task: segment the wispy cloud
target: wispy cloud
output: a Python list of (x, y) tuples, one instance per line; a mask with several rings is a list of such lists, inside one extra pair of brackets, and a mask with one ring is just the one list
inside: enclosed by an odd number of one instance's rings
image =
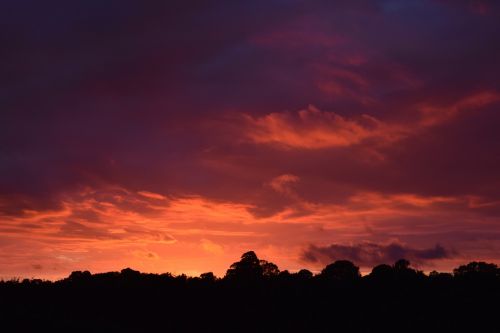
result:
[(259, 118), (246, 117), (248, 128), (245, 134), (250, 139), (256, 143), (273, 144), (284, 148), (317, 149), (335, 147), (346, 147), (357, 144), (370, 139), (376, 140), (391, 141), (397, 139), (400, 135), (395, 128), (390, 128), (385, 124), (373, 117), (366, 115), (351, 119), (346, 118), (334, 113), (321, 111), (313, 106), (295, 113), (272, 113)]

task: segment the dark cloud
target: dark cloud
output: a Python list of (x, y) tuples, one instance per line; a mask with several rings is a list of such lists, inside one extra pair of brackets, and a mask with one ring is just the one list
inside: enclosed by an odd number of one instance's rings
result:
[(449, 258), (455, 255), (454, 251), (451, 251), (438, 244), (430, 248), (416, 249), (406, 245), (394, 242), (386, 244), (381, 244), (367, 242), (359, 244), (351, 245), (332, 244), (328, 246), (321, 246), (311, 245), (302, 252), (302, 260), (314, 263), (319, 262), (323, 264), (327, 264), (337, 260), (349, 260), (362, 266), (373, 266), (379, 264), (386, 263), (390, 264), (400, 259), (405, 258), (417, 264), (430, 261)]
[[(383, 120), (410, 119), (418, 103), (451, 103), (471, 91), (500, 88), (495, 73), (499, 71), (498, 22), (489, 16), (478, 19), (474, 12), (455, 12), (439, 1), (300, 1), (286, 2), (275, 0), (239, 4), (229, 1), (185, 3), (181, 1), (137, 3), (132, 1), (86, 2), (69, 3), (57, 0), (42, 4), (35, 1), (7, 1), (2, 12), (3, 72), (2, 110), (0, 140), (6, 143), (0, 152), (0, 194), (2, 211), (18, 213), (25, 209), (47, 209), (59, 207), (61, 193), (77, 191), (81, 186), (100, 187), (111, 183), (135, 190), (149, 190), (156, 193), (197, 193), (219, 199), (235, 197), (247, 202), (262, 202), (268, 198), (251, 198), (269, 178), (292, 171), (303, 179), (314, 167), (316, 177), (335, 182), (337, 188), (344, 186), (394, 192), (440, 193), (463, 185), (456, 178), (465, 173), (486, 179), (467, 178), (477, 188), (494, 176), (490, 171), (498, 165), (484, 157), (492, 154), (489, 143), (470, 131), (461, 156), (482, 152), (480, 163), (457, 162), (452, 147), (457, 138), (440, 130), (405, 143), (401, 149), (384, 151), (387, 163), (377, 166), (358, 160), (367, 153), (360, 146), (309, 154), (302, 152), (279, 153), (234, 142), (234, 137), (225, 134), (226, 127), (207, 128), (205, 123), (226, 117), (229, 111), (257, 116), (286, 111), (295, 112), (312, 103), (321, 110), (349, 117), (366, 113)], [(204, 162), (214, 159), (237, 167), (234, 172), (215, 170)], [(479, 120), (458, 125), (457, 131), (473, 125), (480, 132), (486, 124)], [(277, 211), (272, 207), (258, 207), (255, 214), (268, 215)], [(492, 1), (461, 1), (462, 6), (484, 3), (494, 9)], [(331, 200), (320, 189), (315, 196), (322, 200)], [(437, 157), (440, 163), (431, 169), (428, 162)], [(448, 173), (448, 165), (455, 165), (456, 173)], [(499, 122), (492, 112), (490, 124)], [(468, 189), (454, 192), (472, 192), (477, 189)]]

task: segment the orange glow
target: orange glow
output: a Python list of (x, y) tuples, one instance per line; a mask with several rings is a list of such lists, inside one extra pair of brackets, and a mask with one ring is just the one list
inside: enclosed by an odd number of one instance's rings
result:
[[(1, 260), (2, 276), (6, 277), (15, 272), (23, 272), (28, 276), (60, 277), (75, 269), (89, 269), (93, 271), (117, 270), (129, 266), (143, 271), (162, 272), (168, 271), (200, 273), (211, 269), (220, 276), (238, 254), (248, 249), (253, 249), (286, 267), (301, 267), (294, 259), (303, 247), (307, 245), (311, 235), (334, 234), (336, 242), (349, 242), (369, 239), (375, 233), (419, 233), (418, 224), (409, 229), (398, 221), (410, 218), (436, 218), (435, 227), (437, 231), (442, 226), (449, 229), (448, 220), (459, 214), (453, 210), (459, 205), (475, 207), (481, 206), (478, 198), (424, 197), (412, 194), (385, 195), (367, 192), (354, 195), (344, 205), (311, 203), (287, 186), (300, 181), (295, 175), (283, 175), (270, 181), (270, 185), (276, 192), (292, 195), (293, 201), (279, 213), (265, 218), (254, 217), (250, 212), (253, 205), (214, 201), (198, 196), (179, 198), (168, 197), (155, 193), (135, 193), (122, 188), (102, 189), (98, 191), (89, 189), (66, 197), (62, 203), (62, 209), (55, 211), (26, 211), (23, 216), (5, 217), (0, 236), (11, 241), (10, 246), (3, 248), (4, 254)], [(448, 209), (442, 209), (442, 205), (458, 205)], [(280, 236), (277, 243), (270, 240)], [(448, 217), (443, 221), (438, 220), (443, 216)], [(465, 228), (459, 224), (454, 228)]]
[[(447, 267), (470, 260), (500, 260), (500, 112), (499, 50), (500, 4), (490, 0), (382, 1), (251, 1), (179, 3), (174, 12), (166, 1), (125, 3), (118, 13), (113, 6), (94, 6), (92, 1), (62, 1), (64, 15), (57, 15), (40, 0), (28, 16), (24, 1), (10, 1), (5, 31), (12, 32), (4, 43), (7, 71), (2, 71), (0, 147), (0, 277), (63, 277), (73, 270), (110, 271), (130, 267), (141, 271), (197, 274), (209, 270), (220, 276), (244, 252), (252, 250), (284, 269), (320, 269), (319, 263), (303, 259), (307, 248), (355, 249), (368, 243), (374, 250), (397, 244), (418, 254), (423, 249), (440, 249), (446, 256), (421, 258), (422, 269)], [(431, 18), (422, 21), (416, 14)]]

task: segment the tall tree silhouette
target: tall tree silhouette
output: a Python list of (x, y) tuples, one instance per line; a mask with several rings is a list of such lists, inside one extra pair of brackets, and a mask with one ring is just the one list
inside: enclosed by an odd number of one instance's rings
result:
[(277, 276), (280, 272), (278, 266), (271, 262), (264, 260), (259, 260), (256, 254), (252, 251), (248, 251), (241, 256), (241, 260), (232, 264), (226, 273), (225, 279), (244, 281), (256, 281), (264, 277), (273, 277)]
[(226, 278), (231, 280), (250, 281), (254, 281), (260, 279), (263, 275), (263, 270), (260, 264), (260, 261), (254, 251), (248, 251), (241, 256), (241, 260), (232, 264), (226, 273)]

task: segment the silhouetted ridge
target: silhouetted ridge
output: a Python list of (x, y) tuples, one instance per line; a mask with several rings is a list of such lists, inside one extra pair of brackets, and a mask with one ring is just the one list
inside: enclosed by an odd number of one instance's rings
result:
[(497, 331), (495, 319), (499, 311), (500, 287), (500, 270), (494, 263), (474, 262), (456, 268), (452, 274), (433, 271), (428, 275), (413, 268), (408, 260), (402, 259), (391, 265), (383, 264), (374, 267), (369, 275), (362, 276), (356, 264), (346, 260), (338, 260), (328, 265), (316, 275), (305, 268), (297, 272), (281, 271), (274, 263), (259, 259), (253, 250), (243, 254), (239, 260), (231, 265), (222, 279), (209, 272), (203, 273), (199, 277), (175, 276), (169, 273), (159, 274), (147, 274), (128, 268), (115, 272), (92, 274), (88, 271), (74, 271), (66, 278), (55, 282), (33, 279), (0, 281), (0, 319), (6, 332), (64, 331), (109, 332), (201, 332), (426, 332)]

